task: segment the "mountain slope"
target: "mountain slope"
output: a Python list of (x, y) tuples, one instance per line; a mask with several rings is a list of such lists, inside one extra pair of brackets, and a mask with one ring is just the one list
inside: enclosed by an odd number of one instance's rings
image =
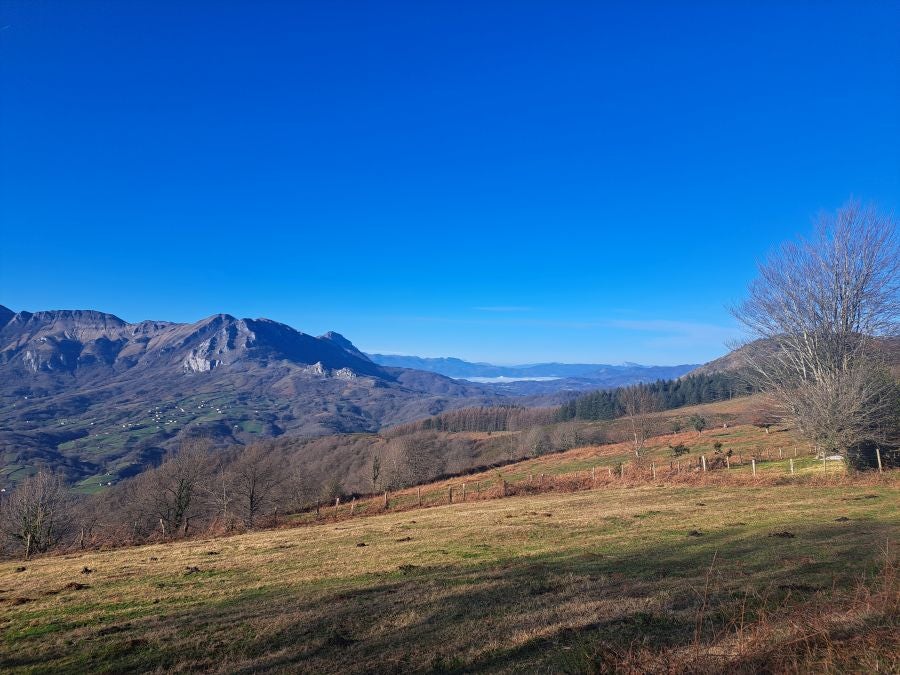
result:
[(317, 338), (268, 319), (240, 319), (221, 313), (191, 324), (149, 320), (131, 324), (111, 314), (87, 310), (12, 313), (4, 308), (0, 314), (0, 476), (33, 471), (40, 461), (78, 478), (108, 472), (121, 476), (134, 473), (186, 438), (202, 436), (217, 442), (250, 442), (256, 438), (286, 434), (307, 436), (339, 432), (375, 431), (382, 426), (424, 417), (455, 406), (489, 403), (497, 399), (495, 392), (435, 374), (376, 365), (337, 332)]

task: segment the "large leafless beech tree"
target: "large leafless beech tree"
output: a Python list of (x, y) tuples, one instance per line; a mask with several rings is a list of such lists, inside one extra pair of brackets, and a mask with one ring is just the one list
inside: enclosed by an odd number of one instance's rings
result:
[(879, 338), (897, 335), (900, 312), (900, 255), (894, 219), (852, 201), (835, 214), (821, 217), (814, 237), (784, 244), (759, 265), (759, 276), (749, 287), (749, 297), (732, 311), (755, 339), (742, 349), (750, 379), (776, 403), (782, 415), (793, 421), (809, 440), (825, 452), (841, 452), (861, 441), (895, 434), (896, 383), (890, 376), (876, 346)]

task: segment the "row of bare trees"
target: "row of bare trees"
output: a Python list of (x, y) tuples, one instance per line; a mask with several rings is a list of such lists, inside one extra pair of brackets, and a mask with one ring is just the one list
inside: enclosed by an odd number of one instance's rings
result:
[(298, 510), (324, 497), (326, 489), (341, 494), (342, 487), (295, 469), (283, 454), (264, 445), (215, 452), (203, 441), (191, 440), (159, 465), (96, 496), (80, 496), (73, 493), (58, 474), (42, 471), (22, 481), (3, 496), (0, 506), (0, 526), (7, 548), (30, 554), (43, 552), (65, 544), (100, 542), (113, 544), (183, 536), (194, 530), (214, 528), (221, 531), (255, 527), (277, 516), (278, 511)]

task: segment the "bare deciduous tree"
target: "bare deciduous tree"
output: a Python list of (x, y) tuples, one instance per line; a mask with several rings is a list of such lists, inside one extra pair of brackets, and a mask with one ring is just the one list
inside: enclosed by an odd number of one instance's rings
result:
[(254, 526), (259, 516), (268, 508), (272, 506), (277, 495), (277, 490), (282, 481), (282, 469), (272, 452), (263, 446), (255, 445), (244, 450), (229, 468), (232, 478), (232, 490), (235, 497), (235, 507), (241, 515), (247, 528)]
[(619, 398), (629, 425), (633, 451), (636, 457), (640, 457), (646, 441), (651, 431), (651, 419), (650, 415), (655, 409), (655, 400), (651, 392), (644, 386), (638, 384), (622, 388), (619, 393)]
[(67, 511), (70, 501), (64, 482), (59, 475), (42, 471), (23, 480), (4, 501), (0, 513), (0, 522), (7, 537), (20, 546), (25, 554), (45, 552), (57, 544), (65, 533), (69, 524)]
[(792, 420), (809, 440), (827, 452), (839, 452), (878, 433), (896, 433), (884, 422), (892, 413), (894, 383), (886, 372), (876, 344), (879, 337), (897, 335), (900, 312), (900, 254), (894, 221), (871, 208), (851, 202), (834, 215), (821, 218), (814, 239), (784, 244), (759, 265), (759, 276), (750, 286), (748, 299), (732, 311), (756, 339), (742, 349), (752, 383), (771, 395), (784, 416)]
[(141, 504), (140, 510), (144, 518), (149, 519), (152, 523), (161, 522), (164, 535), (172, 536), (178, 532), (187, 533), (190, 520), (199, 514), (203, 506), (199, 498), (210, 471), (210, 463), (207, 443), (201, 441), (192, 441), (183, 445), (177, 452), (158, 467), (139, 477), (136, 491)]

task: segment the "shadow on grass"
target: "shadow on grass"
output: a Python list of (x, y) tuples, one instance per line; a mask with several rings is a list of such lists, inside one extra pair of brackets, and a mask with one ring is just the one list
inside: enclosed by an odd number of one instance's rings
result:
[(793, 537), (775, 537), (739, 524), (695, 536), (688, 533), (619, 552), (581, 547), (545, 555), (515, 557), (480, 563), (462, 559), (441, 566), (418, 566), (415, 557), (389, 573), (348, 578), (336, 587), (264, 585), (246, 592), (236, 592), (192, 610), (173, 613), (161, 606), (157, 613), (118, 623), (112, 611), (105, 623), (22, 639), (0, 668), (47, 671), (60, 669), (100, 672), (171, 670), (334, 672), (584, 671), (599, 668), (596, 654), (641, 648), (661, 649), (694, 641), (699, 607), (706, 606), (701, 640), (710, 640), (742, 606), (749, 619), (760, 603), (789, 603), (854, 585), (861, 574), (873, 569), (879, 547), (898, 533), (890, 524), (868, 521), (863, 528), (835, 522), (796, 528)]

